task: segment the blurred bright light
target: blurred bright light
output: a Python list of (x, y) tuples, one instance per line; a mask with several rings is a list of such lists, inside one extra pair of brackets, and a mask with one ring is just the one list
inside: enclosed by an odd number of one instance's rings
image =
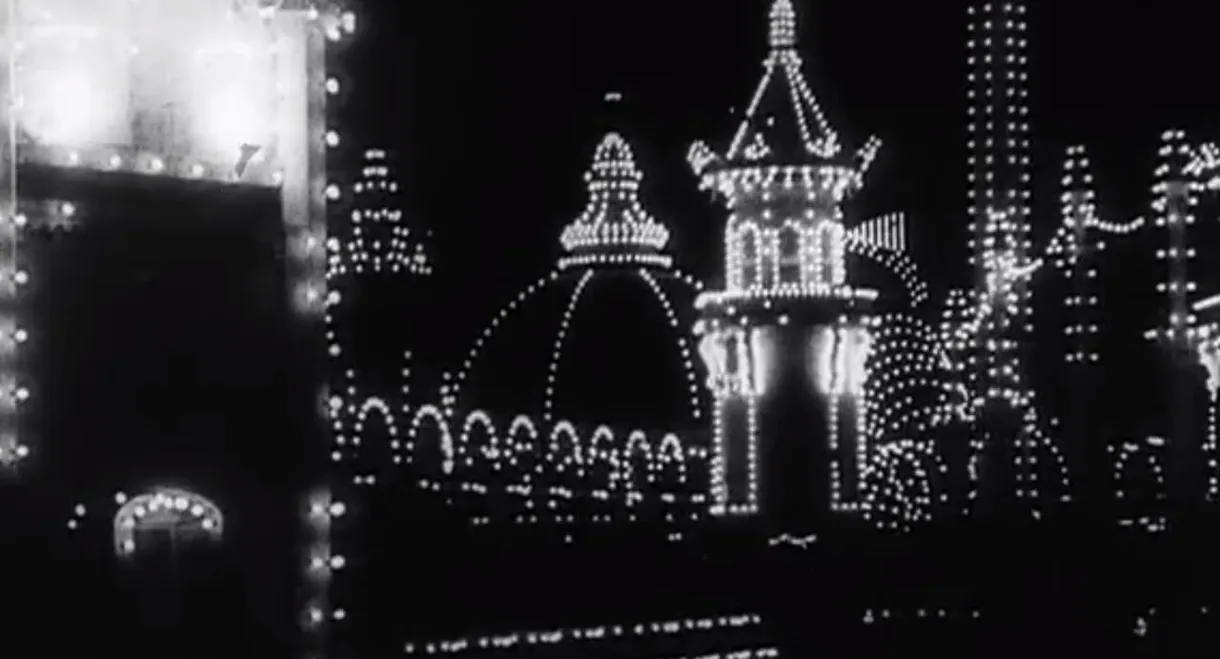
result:
[(223, 153), (232, 153), (235, 159), (243, 144), (258, 144), (267, 137), (263, 124), (265, 120), (258, 111), (257, 104), (252, 102), (250, 96), (239, 89), (220, 91), (207, 103), (202, 116), (203, 123), (206, 127), (203, 137), (214, 150)]
[(22, 109), (23, 125), (36, 140), (56, 144), (75, 144), (94, 138), (93, 129), (97, 127), (97, 120), (103, 113), (99, 106), (101, 99), (95, 88), (95, 84), (87, 75), (73, 72), (62, 72), (43, 77), (39, 86), (26, 86), (26, 95)]

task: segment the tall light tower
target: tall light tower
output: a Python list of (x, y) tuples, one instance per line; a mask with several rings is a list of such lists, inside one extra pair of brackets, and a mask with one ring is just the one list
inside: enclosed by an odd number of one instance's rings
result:
[(844, 258), (846, 232), (841, 204), (858, 189), (881, 143), (873, 138), (855, 155), (843, 154), (839, 139), (803, 78), (797, 46), (795, 12), (790, 0), (775, 0), (770, 10), (769, 51), (762, 79), (725, 154), (717, 154), (701, 142), (694, 145), (688, 158), (703, 187), (721, 195), (729, 213), (725, 229), (725, 289), (702, 294), (696, 304), (702, 316), (696, 328), (714, 399), (713, 514), (755, 516), (783, 532), (821, 529), (829, 514), (855, 511), (862, 499), (861, 478), (865, 455), (863, 395), (869, 336), (864, 310), (877, 293), (851, 286)]
[(1032, 330), (1028, 276), (1032, 272), (1030, 223), (1031, 199), (1026, 3), (1018, 1), (978, 3), (968, 8), (968, 136), (967, 140), (971, 262), (976, 274), (974, 293), (976, 324), (966, 370), (974, 385), (976, 429), (972, 441), (971, 473), (981, 512), (989, 513), (1016, 503), (1013, 498), (1029, 500), (1029, 506), (1044, 494), (1047, 484), (1040, 482), (1037, 465), (1039, 449), (1046, 441), (1037, 434), (1032, 392), (1022, 379), (1022, 346)]

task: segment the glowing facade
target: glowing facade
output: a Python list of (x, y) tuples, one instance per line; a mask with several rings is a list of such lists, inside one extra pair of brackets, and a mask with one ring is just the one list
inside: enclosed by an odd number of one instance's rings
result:
[(847, 242), (841, 203), (858, 190), (880, 144), (872, 139), (854, 157), (846, 154), (803, 77), (797, 46), (795, 11), (790, 0), (776, 0), (770, 10), (769, 52), (765, 73), (726, 152), (721, 156), (702, 143), (694, 144), (688, 158), (702, 185), (724, 197), (729, 214), (725, 229), (725, 290), (702, 294), (696, 304), (703, 316), (695, 328), (714, 400), (712, 512), (719, 514), (760, 514), (781, 524), (807, 524), (833, 510), (854, 510), (862, 501), (865, 366), (871, 338), (861, 313), (876, 293), (851, 287), (845, 261)]
[[(296, 321), (290, 329), (308, 354), (324, 354), (326, 204), (339, 198), (340, 188), (328, 180), (327, 151), (337, 145), (337, 133), (327, 125), (327, 97), (338, 92), (339, 79), (326, 75), (328, 46), (341, 41), (356, 28), (354, 15), (329, 4), (297, 0), (275, 2), (196, 0), (133, 3), (126, 0), (5, 0), (0, 16), (2, 129), (0, 135), (0, 276), (3, 300), (0, 318), (9, 357), (0, 368), (0, 461), (11, 464), (38, 451), (38, 438), (23, 435), (19, 403), (38, 392), (38, 374), (20, 371), (14, 348), (31, 333), (19, 316), (21, 289), (33, 276), (23, 268), (22, 230), (37, 225), (62, 226), (121, 211), (88, 203), (96, 198), (51, 199), (44, 192), (66, 180), (84, 180), (97, 199), (113, 193), (165, 190), (199, 194), (220, 205), (231, 199), (276, 199), (284, 242), (285, 312)], [(120, 554), (129, 543), (125, 536), (150, 519), (149, 510), (180, 512), (177, 502), (188, 499), (187, 518), (199, 505), (201, 529), (222, 524), (218, 510), (181, 492), (164, 507), (162, 494), (118, 512)], [(327, 528), (308, 521), (304, 488), (283, 509), (309, 529), (309, 546), (328, 545)], [(323, 582), (309, 580), (297, 599), (311, 615), (331, 619)], [(312, 446), (326, 435), (324, 405), (317, 404), (304, 436), (298, 446)], [(325, 400), (325, 372), (320, 363), (306, 375), (315, 402)], [(308, 645), (321, 643), (326, 624), (307, 624)], [(138, 478), (176, 478), (182, 474), (139, 474)], [(323, 460), (310, 480), (321, 480)], [(83, 499), (102, 492), (83, 492)], [(171, 524), (169, 515), (156, 522)]]

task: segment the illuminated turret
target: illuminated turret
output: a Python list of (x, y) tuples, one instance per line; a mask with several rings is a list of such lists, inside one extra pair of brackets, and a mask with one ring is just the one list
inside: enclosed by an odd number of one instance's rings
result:
[(813, 525), (830, 511), (854, 511), (861, 499), (860, 482), (864, 461), (862, 397), (869, 337), (861, 316), (876, 292), (851, 287), (846, 268), (842, 203), (862, 187), (862, 180), (881, 144), (873, 137), (855, 154), (844, 154), (838, 138), (803, 78), (797, 46), (795, 13), (790, 0), (776, 0), (770, 11), (769, 52), (763, 77), (727, 150), (722, 156), (700, 142), (692, 147), (688, 158), (702, 185), (722, 195), (729, 212), (725, 230), (725, 290), (702, 294), (696, 304), (702, 316), (695, 329), (715, 400), (714, 420), (713, 513), (758, 515), (787, 529)]

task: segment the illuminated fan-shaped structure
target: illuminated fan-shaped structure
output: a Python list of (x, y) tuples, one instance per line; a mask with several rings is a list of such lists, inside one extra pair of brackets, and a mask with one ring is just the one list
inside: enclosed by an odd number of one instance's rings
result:
[(499, 311), (472, 345), (443, 400), (447, 416), (453, 417), (457, 410), (486, 409), (499, 417), (524, 413), (548, 423), (566, 418), (577, 423), (664, 432), (685, 430), (703, 425), (704, 405), (687, 330), (693, 321), (689, 316), (700, 284), (674, 267), (672, 257), (665, 252), (670, 232), (643, 208), (637, 194), (642, 177), (627, 140), (612, 131), (601, 140), (585, 178), (590, 199), (582, 214), (563, 230), (560, 239), (565, 251), (555, 268), (522, 291)]
[(113, 535), (116, 554), (127, 557), (137, 551), (136, 537), (140, 530), (149, 530), (164, 532), (179, 538), (191, 539), (204, 538), (215, 540), (222, 538), (224, 530), (224, 517), (218, 506), (208, 499), (193, 492), (174, 488), (159, 488), (152, 492), (137, 496), (122, 502), (113, 522)]

